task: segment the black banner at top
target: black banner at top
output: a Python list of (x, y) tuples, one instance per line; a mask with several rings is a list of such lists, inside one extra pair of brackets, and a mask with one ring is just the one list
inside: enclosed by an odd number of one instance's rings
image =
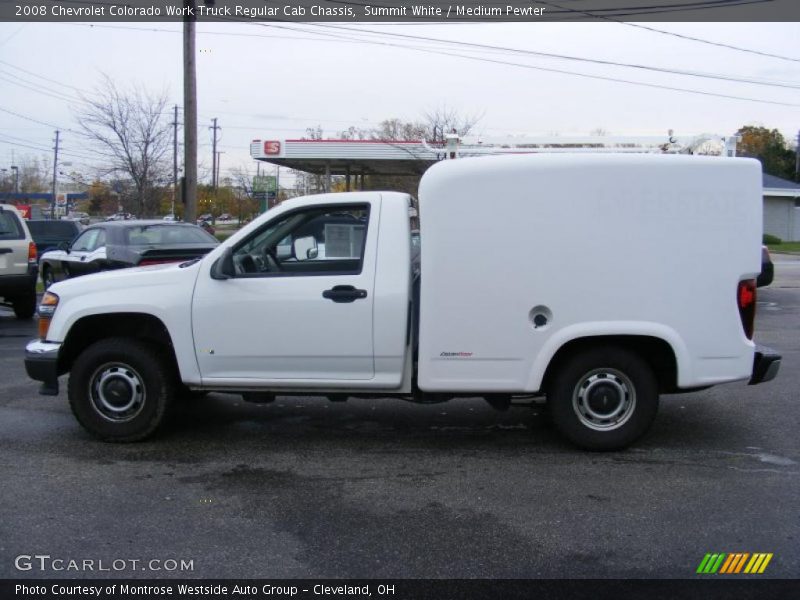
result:
[(40, 22), (177, 22), (188, 18), (203, 22), (244, 22), (248, 21), (301, 22), (609, 22), (616, 21), (665, 22), (761, 22), (800, 21), (800, 3), (796, 0), (586, 0), (578, 2), (569, 0), (311, 0), (0, 0), (0, 21)]

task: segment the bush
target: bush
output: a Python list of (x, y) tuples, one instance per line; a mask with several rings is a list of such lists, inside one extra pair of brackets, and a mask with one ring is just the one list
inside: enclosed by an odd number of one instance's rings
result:
[(763, 234), (762, 243), (766, 245), (778, 245), (782, 243), (782, 239), (770, 234)]

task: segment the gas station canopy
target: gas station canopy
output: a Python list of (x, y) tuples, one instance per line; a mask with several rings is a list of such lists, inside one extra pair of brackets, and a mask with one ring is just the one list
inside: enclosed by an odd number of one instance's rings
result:
[(737, 136), (704, 135), (677, 137), (670, 131), (667, 135), (618, 137), (600, 135), (576, 137), (561, 136), (496, 138), (461, 138), (453, 133), (446, 135), (443, 143), (419, 141), (323, 139), (254, 139), (249, 147), (253, 159), (319, 175), (345, 175), (421, 176), (435, 162), (446, 159), (497, 154), (575, 152), (610, 153), (692, 153), (711, 144), (719, 146), (721, 155), (735, 156)]

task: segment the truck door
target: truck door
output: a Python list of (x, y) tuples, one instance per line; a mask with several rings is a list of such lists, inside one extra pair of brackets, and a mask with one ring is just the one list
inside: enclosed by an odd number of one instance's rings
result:
[(371, 202), (308, 206), (282, 213), (233, 247), (234, 276), (224, 280), (213, 279), (207, 269), (199, 275), (192, 306), (192, 325), (197, 359), (204, 383), (239, 383), (279, 380), (290, 386), (289, 380), (366, 380), (374, 377), (372, 313), (374, 298), (374, 279), (380, 197), (377, 193)]

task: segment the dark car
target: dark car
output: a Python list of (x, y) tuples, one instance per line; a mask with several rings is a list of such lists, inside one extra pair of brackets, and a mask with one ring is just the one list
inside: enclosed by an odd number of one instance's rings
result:
[(45, 219), (41, 220), (28, 220), (27, 224), (38, 250), (37, 259), (41, 258), (41, 255), (50, 250), (56, 249), (63, 243), (71, 243), (83, 229), (82, 225), (78, 221)]
[(213, 235), (217, 232), (216, 231), (212, 224), (206, 220), (198, 219), (197, 225), (210, 234)]
[(40, 261), (42, 280), (46, 288), (56, 281), (105, 270), (183, 261), (203, 256), (219, 244), (218, 240), (196, 225), (185, 223), (171, 223), (160, 221), (111, 221), (97, 224), (86, 229), (70, 244), (64, 244), (58, 249), (43, 254)]
[(767, 246), (762, 246), (762, 269), (757, 279), (757, 287), (763, 287), (768, 286), (773, 282), (774, 276), (774, 265), (771, 259)]

